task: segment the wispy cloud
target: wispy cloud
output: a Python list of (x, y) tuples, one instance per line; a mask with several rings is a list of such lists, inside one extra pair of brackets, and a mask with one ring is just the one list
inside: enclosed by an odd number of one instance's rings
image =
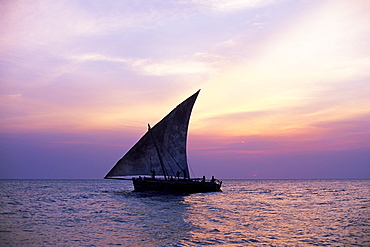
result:
[(242, 9), (254, 8), (268, 5), (272, 4), (278, 1), (268, 0), (189, 0), (188, 2), (192, 4), (198, 5), (203, 7), (207, 7), (218, 11), (232, 11)]
[(118, 63), (141, 74), (157, 76), (180, 75), (209, 75), (214, 74), (223, 62), (223, 58), (219, 56), (214, 56), (210, 54), (202, 53), (197, 53), (190, 58), (179, 58), (175, 60), (167, 60), (143, 59), (124, 58), (112, 57), (101, 54), (91, 54), (73, 55), (65, 57), (76, 62), (103, 62)]

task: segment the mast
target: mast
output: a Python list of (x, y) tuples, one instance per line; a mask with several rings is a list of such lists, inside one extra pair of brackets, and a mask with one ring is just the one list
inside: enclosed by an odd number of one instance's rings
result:
[(166, 172), (165, 169), (163, 161), (158, 149), (158, 147), (154, 138), (153, 134), (151, 130), (150, 124), (148, 124), (148, 131), (150, 134), (152, 139), (159, 158), (162, 170), (165, 180), (167, 180)]

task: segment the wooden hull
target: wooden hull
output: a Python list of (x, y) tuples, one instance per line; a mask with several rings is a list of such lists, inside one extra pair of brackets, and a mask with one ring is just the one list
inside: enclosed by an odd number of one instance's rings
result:
[(148, 179), (134, 179), (133, 184), (136, 191), (169, 191), (189, 193), (208, 192), (216, 192), (221, 191), (221, 186), (222, 182), (216, 181), (206, 181), (204, 182), (197, 180), (186, 179), (172, 180)]

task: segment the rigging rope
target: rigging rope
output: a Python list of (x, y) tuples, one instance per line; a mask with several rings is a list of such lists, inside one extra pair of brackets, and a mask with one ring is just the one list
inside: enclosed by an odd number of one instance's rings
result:
[(190, 165), (188, 158), (187, 159), (187, 163), (189, 168), (191, 172), (193, 177), (195, 177), (195, 175)]

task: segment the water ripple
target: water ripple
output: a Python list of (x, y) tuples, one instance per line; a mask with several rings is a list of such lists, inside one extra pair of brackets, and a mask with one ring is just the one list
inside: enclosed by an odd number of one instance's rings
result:
[(0, 201), (0, 246), (200, 246), (204, 245), (225, 246), (370, 246), (370, 180), (234, 180), (224, 181), (224, 193), (214, 193), (180, 194), (132, 192), (132, 185), (130, 181), (90, 180), (1, 180)]

